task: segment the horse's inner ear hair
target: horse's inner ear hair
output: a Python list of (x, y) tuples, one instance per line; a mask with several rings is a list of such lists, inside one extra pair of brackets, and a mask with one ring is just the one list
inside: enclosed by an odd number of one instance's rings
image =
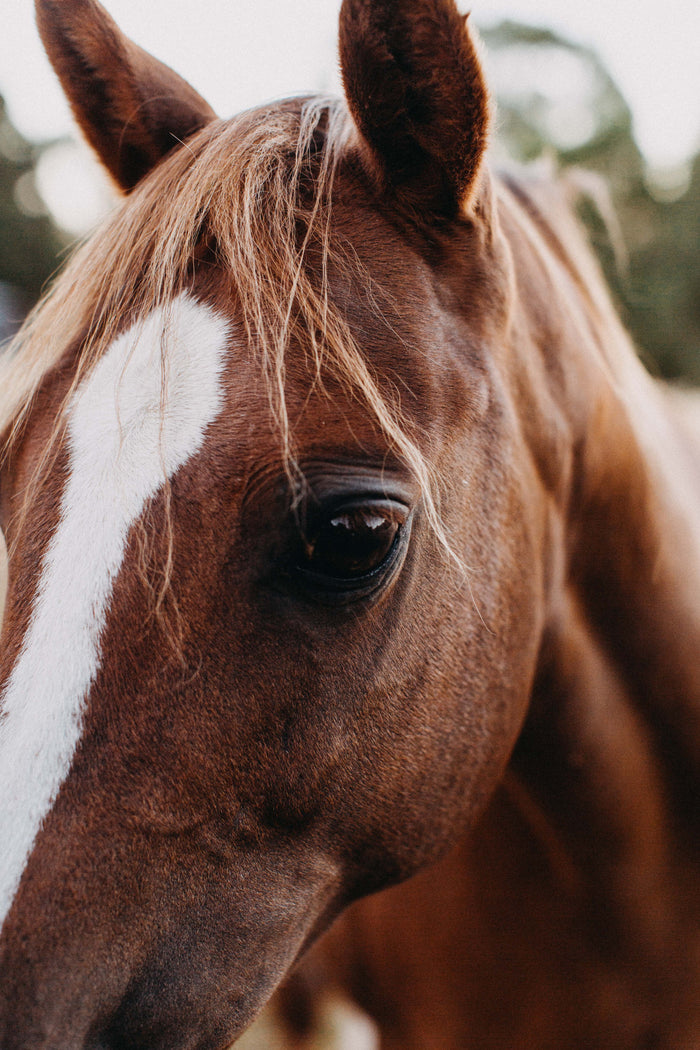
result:
[(454, 215), (469, 202), (475, 187), (487, 141), (490, 118), (489, 98), (479, 58), (466, 21), (450, 0), (344, 0), (340, 18), (340, 54), (345, 92), (351, 114), (367, 148), (367, 163), (384, 191), (417, 214)]

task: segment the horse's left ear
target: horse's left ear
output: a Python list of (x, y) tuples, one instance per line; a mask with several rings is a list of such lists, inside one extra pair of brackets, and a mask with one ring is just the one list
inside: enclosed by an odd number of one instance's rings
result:
[(125, 36), (97, 0), (36, 0), (37, 23), (46, 50), (83, 132), (118, 185), (127, 192), (171, 150), (215, 117), (214, 112), (193, 88), (176, 73), (137, 46)]
[(355, 123), (368, 149), (369, 161), (384, 189), (417, 214), (454, 216), (470, 201), (486, 145), (489, 123), (489, 99), (479, 59), (464, 16), (459, 13), (453, 0), (344, 0), (340, 16), (340, 57), (346, 96)]

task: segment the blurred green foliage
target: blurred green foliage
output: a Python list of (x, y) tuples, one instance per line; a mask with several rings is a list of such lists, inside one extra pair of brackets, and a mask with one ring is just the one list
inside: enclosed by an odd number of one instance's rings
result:
[[(489, 74), (498, 98), (498, 138), (505, 155), (524, 165), (548, 157), (561, 170), (576, 168), (600, 173), (608, 187), (616, 219), (612, 223), (592, 201), (583, 196), (580, 208), (623, 317), (648, 365), (667, 377), (684, 377), (700, 383), (700, 268), (697, 261), (700, 230), (700, 153), (686, 171), (678, 173), (676, 184), (653, 187), (634, 137), (630, 108), (596, 54), (549, 31), (507, 21), (495, 28), (481, 31), (487, 45)], [(12, 126), (0, 98), (0, 283), (18, 288), (26, 306), (30, 306), (57, 265), (57, 254), (67, 243), (43, 209), (34, 184), (34, 173), (42, 148), (26, 142)], [(627, 265), (621, 267), (612, 234), (618, 220), (627, 254)]]
[[(653, 183), (634, 138), (632, 117), (628, 104), (595, 53), (548, 30), (506, 21), (493, 29), (482, 30), (498, 103), (498, 140), (507, 156), (523, 165), (549, 158), (560, 171), (574, 168), (601, 174), (613, 205), (612, 220), (600, 212), (606, 210), (584, 195), (581, 201), (581, 213), (624, 320), (649, 368), (667, 377), (700, 381), (700, 152), (685, 170), (667, 174), (666, 182)], [(615, 224), (619, 226), (627, 259), (623, 264), (615, 250)]]
[(42, 148), (26, 141), (13, 126), (7, 115), (4, 102), (0, 96), (0, 282), (5, 288), (4, 302), (12, 302), (12, 309), (20, 314), (31, 306), (38, 297), (47, 280), (58, 266), (58, 254), (67, 243), (48, 215), (35, 186), (35, 170)]

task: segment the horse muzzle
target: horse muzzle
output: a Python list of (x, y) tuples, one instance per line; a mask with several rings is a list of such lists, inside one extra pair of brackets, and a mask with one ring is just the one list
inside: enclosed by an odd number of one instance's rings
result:
[(263, 850), (240, 852), (227, 864), (219, 858), (190, 865), (182, 855), (178, 864), (172, 865), (173, 843), (164, 842), (150, 861), (135, 855), (130, 876), (122, 866), (96, 866), (89, 884), (83, 871), (64, 872), (64, 883), (51, 882), (31, 864), (4, 927), (0, 941), (0, 1045), (3, 1050), (169, 1050), (188, 1047), (214, 1050), (227, 1045), (250, 1024), (304, 947), (335, 915), (338, 880), (335, 864), (298, 844), (276, 844)]

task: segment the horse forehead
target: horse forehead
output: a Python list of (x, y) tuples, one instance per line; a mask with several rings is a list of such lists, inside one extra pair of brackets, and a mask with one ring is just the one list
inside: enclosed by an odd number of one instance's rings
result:
[[(383, 377), (400, 397), (400, 388), (413, 393), (413, 401), (420, 403), (421, 423), (434, 412), (439, 417), (442, 406), (440, 392), (448, 371), (450, 381), (460, 386), (464, 377), (465, 347), (481, 354), (484, 343), (484, 323), (488, 304), (503, 294), (507, 277), (494, 265), (483, 245), (483, 230), (464, 226), (459, 244), (448, 238), (427, 243), (405, 225), (391, 223), (362, 187), (345, 198), (342, 190), (333, 210), (334, 228), (341, 245), (351, 245), (352, 266), (337, 265), (332, 256), (327, 264), (334, 305), (345, 318), (380, 382)], [(411, 398), (405, 405), (410, 414)]]
[(230, 336), (230, 324), (210, 307), (184, 295), (117, 337), (75, 393), (68, 410), (68, 470), (60, 501), (58, 524), (46, 545), (30, 617), (17, 657), (0, 694), (0, 836), (0, 924), (10, 907), (41, 825), (54, 802), (69, 771), (81, 735), (87, 699), (101, 662), (100, 643), (116, 579), (124, 560), (129, 532), (150, 500), (178, 470), (202, 448), (208, 429), (224, 406), (221, 377)]

